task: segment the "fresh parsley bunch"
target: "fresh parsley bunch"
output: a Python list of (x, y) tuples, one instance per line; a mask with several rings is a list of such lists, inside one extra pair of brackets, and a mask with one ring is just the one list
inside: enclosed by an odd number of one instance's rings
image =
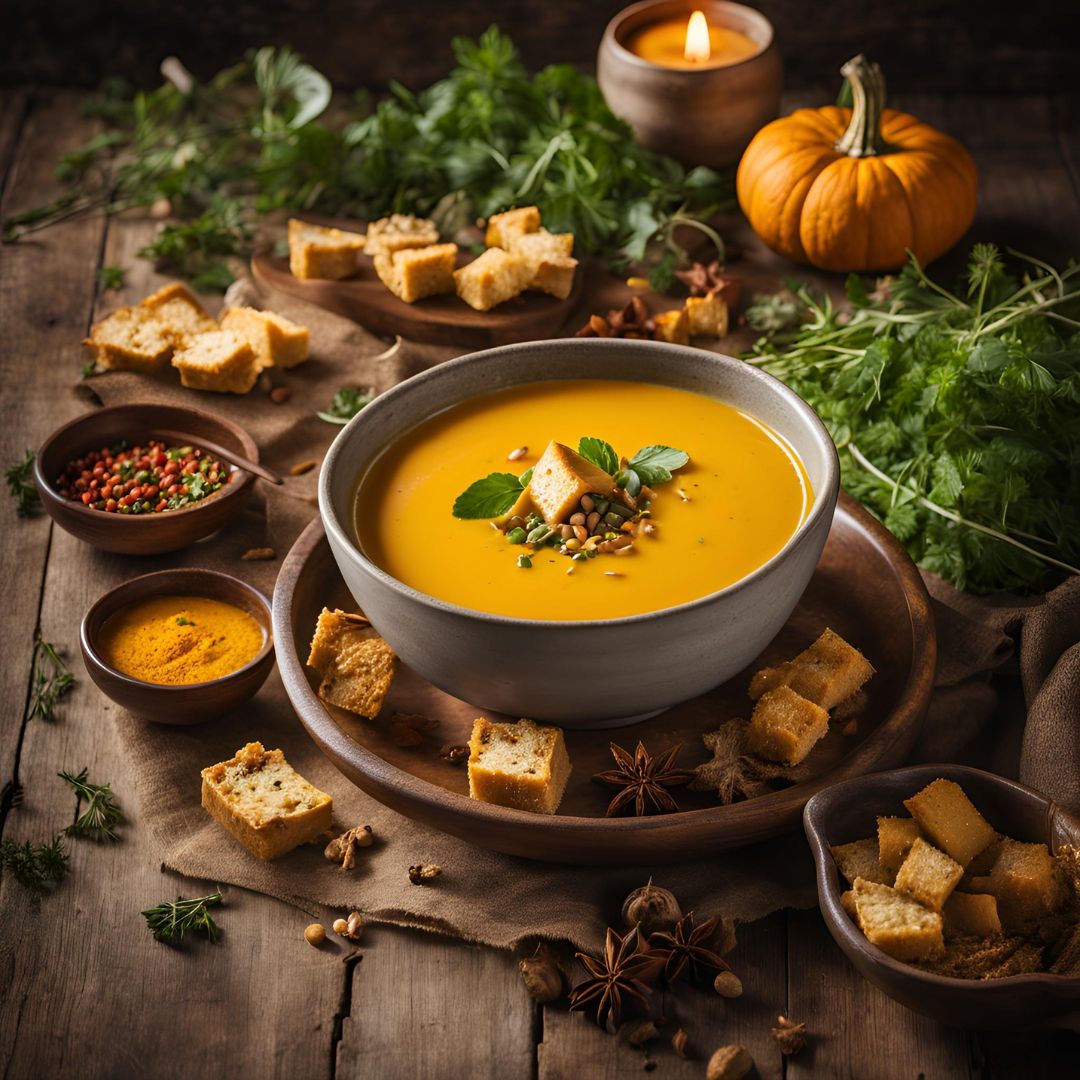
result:
[(454, 40), (455, 68), (443, 79), (417, 94), (395, 83), (387, 96), (366, 113), (360, 100), (344, 114), (326, 119), (332, 92), (329, 82), (288, 48), (263, 47), (206, 82), (137, 92), (114, 80), (92, 110), (106, 122), (106, 130), (61, 159), (57, 172), (70, 186), (58, 200), (6, 220), (3, 233), (8, 241), (61, 220), (93, 213), (114, 213), (167, 198), (179, 222), (168, 224), (140, 254), (206, 288), (225, 288), (232, 277), (225, 258), (249, 250), (255, 216), (275, 210), (311, 210), (371, 219), (400, 211), (434, 215), (448, 236), (469, 221), (516, 205), (537, 204), (549, 228), (574, 231), (578, 248), (618, 262), (642, 260), (650, 239), (664, 239), (670, 254), (679, 251), (671, 235), (676, 225), (696, 226), (720, 246), (720, 238), (703, 220), (731, 196), (731, 178), (702, 167), (687, 171), (674, 160), (642, 148), (608, 108), (594, 79), (567, 65), (553, 65), (530, 77), (510, 39), (492, 26), (478, 41)]
[(799, 330), (759, 340), (750, 359), (784, 380), (814, 407), (831, 431), (840, 452), (844, 488), (883, 520), (919, 564), (971, 592), (1041, 589), (1062, 572), (1080, 572), (1080, 266), (1059, 271), (1042, 261), (1013, 253), (1023, 274), (1015, 277), (994, 245), (974, 246), (964, 281), (953, 291), (930, 279), (913, 257), (898, 278), (881, 281), (871, 293), (857, 276), (847, 282), (852, 311), (839, 312), (804, 288), (792, 286), (804, 311)]

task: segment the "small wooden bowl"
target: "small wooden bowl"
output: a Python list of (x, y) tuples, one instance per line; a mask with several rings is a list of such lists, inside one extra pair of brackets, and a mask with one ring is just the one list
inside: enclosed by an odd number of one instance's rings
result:
[[(597, 56), (598, 83), (611, 110), (631, 126), (638, 141), (689, 166), (702, 165), (719, 168), (735, 164), (756, 131), (778, 115), (783, 79), (782, 64), (771, 24), (758, 10), (725, 0), (644, 0), (621, 11), (607, 26)], [(710, 24), (742, 32), (759, 46), (759, 51), (736, 63), (686, 69), (666, 67), (642, 58), (629, 50), (626, 43), (638, 31), (655, 22), (676, 16), (688, 18), (694, 9), (703, 10)]]
[(1048, 843), (1052, 852), (1066, 844), (1080, 846), (1080, 820), (1044, 796), (1013, 781), (979, 770), (953, 764), (911, 766), (839, 782), (811, 797), (804, 810), (804, 827), (815, 858), (820, 909), (832, 936), (856, 969), (879, 989), (907, 1007), (946, 1024), (967, 1028), (1015, 1028), (1072, 1024), (1080, 1019), (1080, 977), (1034, 974), (980, 981), (934, 975), (892, 958), (870, 943), (842, 907), (839, 899), (844, 886), (829, 847), (876, 834), (876, 816), (903, 813), (902, 801), (940, 777), (956, 781), (994, 827), (1014, 839)]
[[(275, 663), (271, 605), (261, 593), (236, 577), (216, 571), (188, 568), (161, 571), (137, 577), (107, 592), (85, 613), (80, 630), (80, 645), (85, 667), (95, 685), (112, 700), (134, 714), (163, 724), (192, 725), (218, 717), (252, 697), (261, 687)], [(250, 662), (228, 675), (206, 682), (175, 686), (149, 683), (123, 674), (107, 664), (96, 648), (104, 621), (121, 609), (149, 598), (168, 595), (207, 597), (229, 603), (253, 615), (266, 635), (262, 649)]]
[(241, 512), (254, 481), (252, 474), (233, 468), (230, 482), (208, 498), (186, 508), (145, 515), (124, 515), (87, 508), (80, 501), (63, 498), (53, 484), (68, 462), (92, 450), (117, 443), (121, 439), (140, 440), (153, 436), (157, 429), (184, 433), (197, 448), (202, 438), (232, 450), (251, 461), (258, 462), (258, 447), (242, 427), (206, 410), (149, 403), (134, 403), (92, 410), (59, 428), (41, 445), (34, 463), (34, 479), (46, 512), (63, 530), (99, 549), (124, 554), (150, 555), (182, 549), (218, 531)]

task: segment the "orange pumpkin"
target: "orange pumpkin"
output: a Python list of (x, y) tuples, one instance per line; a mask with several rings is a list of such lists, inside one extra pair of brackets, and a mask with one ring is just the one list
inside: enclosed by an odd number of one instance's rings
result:
[(959, 142), (907, 114), (884, 108), (885, 84), (880, 68), (860, 55), (842, 67), (852, 92), (853, 108), (800, 109), (761, 128), (745, 151), (736, 174), (739, 204), (757, 235), (772, 249), (793, 260), (833, 271), (886, 271), (903, 265), (908, 249), (924, 264), (940, 256), (957, 242), (973, 221), (977, 199), (977, 171), (971, 156)]

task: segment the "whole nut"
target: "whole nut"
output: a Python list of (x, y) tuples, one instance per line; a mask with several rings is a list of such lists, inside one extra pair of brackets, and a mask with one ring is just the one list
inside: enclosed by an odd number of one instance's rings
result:
[(304, 930), (304, 936), (308, 943), (315, 947), (321, 946), (326, 937), (326, 931), (322, 924), (318, 923), (312, 923)]
[(292, 394), (291, 388), (284, 386), (278, 386), (271, 390), (269, 395), (272, 401), (276, 404), (284, 404), (291, 398)]
[(732, 999), (740, 997), (743, 992), (743, 986), (738, 976), (733, 971), (721, 971), (714, 980), (714, 989), (721, 997)]
[(564, 979), (553, 952), (547, 945), (540, 943), (533, 956), (522, 958), (519, 962), (519, 969), (526, 988), (531, 998), (538, 1003), (550, 1003), (562, 995), (564, 987)]
[(754, 1064), (752, 1057), (745, 1048), (739, 1045), (731, 1045), (722, 1047), (715, 1051), (708, 1063), (706, 1075), (706, 1080), (740, 1080), (748, 1075)]
[(333, 924), (333, 930), (340, 935), (354, 941), (359, 940), (363, 933), (363, 918), (358, 912), (351, 912), (347, 919), (339, 918)]
[(646, 885), (631, 892), (623, 903), (622, 910), (623, 921), (627, 927), (638, 927), (642, 935), (646, 936), (658, 930), (669, 930), (681, 919), (683, 914), (676, 898), (669, 890), (653, 885), (651, 878)]

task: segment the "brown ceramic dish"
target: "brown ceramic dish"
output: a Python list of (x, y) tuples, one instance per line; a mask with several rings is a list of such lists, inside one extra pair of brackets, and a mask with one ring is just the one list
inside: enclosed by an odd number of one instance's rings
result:
[(804, 825), (815, 860), (820, 908), (833, 938), (858, 971), (878, 988), (907, 1007), (947, 1024), (968, 1028), (1012, 1028), (1072, 1023), (1080, 1019), (1080, 978), (1036, 973), (980, 982), (930, 974), (893, 959), (869, 942), (839, 904), (843, 885), (829, 847), (875, 834), (876, 816), (902, 813), (902, 802), (939, 776), (956, 781), (996, 829), (1027, 842), (1046, 842), (1053, 852), (1063, 844), (1080, 845), (1080, 821), (1049, 799), (1017, 783), (980, 770), (954, 765), (922, 765), (845, 780), (816, 794), (805, 806)]
[(99, 549), (124, 554), (156, 554), (181, 549), (218, 531), (240, 514), (255, 478), (244, 470), (233, 470), (230, 482), (208, 498), (186, 508), (136, 516), (92, 510), (77, 501), (64, 498), (55, 490), (55, 481), (68, 462), (90, 451), (125, 440), (151, 438), (157, 429), (182, 433), (197, 447), (201, 436), (257, 463), (259, 450), (251, 437), (239, 425), (205, 410), (160, 404), (135, 403), (92, 410), (55, 430), (38, 450), (33, 474), (44, 508), (56, 524), (79, 539)]
[(853, 738), (834, 730), (814, 751), (821, 775), (761, 797), (723, 807), (712, 794), (676, 789), (681, 812), (641, 818), (605, 818), (604, 811), (613, 790), (590, 782), (593, 773), (611, 767), (610, 739), (632, 748), (640, 738), (654, 753), (678, 740), (685, 744), (679, 764), (690, 768), (708, 758), (700, 736), (731, 716), (748, 716), (749, 668), (718, 689), (622, 730), (570, 730), (565, 733), (574, 770), (558, 813), (552, 817), (509, 809), (469, 799), (466, 771), (439, 758), (440, 745), (465, 743), (475, 716), (496, 716), (442, 692), (408, 669), (400, 670), (382, 714), (421, 713), (441, 721), (439, 728), (420, 749), (396, 747), (382, 720), (371, 723), (323, 703), (316, 694), (317, 681), (305, 663), (314, 626), (322, 606), (356, 610), (318, 520), (301, 535), (279, 572), (273, 605), (279, 667), (285, 687), (304, 727), (334, 764), (361, 789), (405, 815), (485, 847), (536, 860), (592, 865), (636, 865), (677, 861), (747, 845), (796, 828), (806, 799), (832, 782), (902, 762), (918, 733), (931, 690), (935, 659), (935, 632), (926, 592), (917, 571), (897, 541), (851, 499), (842, 494), (824, 552), (801, 602), (760, 660), (771, 664), (800, 650), (828, 625), (863, 649), (879, 670), (867, 687), (869, 699)]
[[(192, 725), (220, 716), (252, 697), (264, 683), (274, 663), (273, 627), (270, 605), (260, 592), (239, 579), (216, 571), (188, 568), (161, 571), (134, 578), (109, 591), (92, 606), (84, 617), (80, 630), (81, 651), (87, 671), (95, 685), (112, 700), (134, 714), (156, 722), (175, 725)], [(96, 649), (100, 631), (108, 617), (128, 605), (153, 597), (166, 595), (201, 596), (232, 604), (251, 614), (263, 628), (265, 636), (263, 647), (255, 658), (238, 670), (216, 680), (180, 686), (152, 684), (124, 675), (108, 665)]]

